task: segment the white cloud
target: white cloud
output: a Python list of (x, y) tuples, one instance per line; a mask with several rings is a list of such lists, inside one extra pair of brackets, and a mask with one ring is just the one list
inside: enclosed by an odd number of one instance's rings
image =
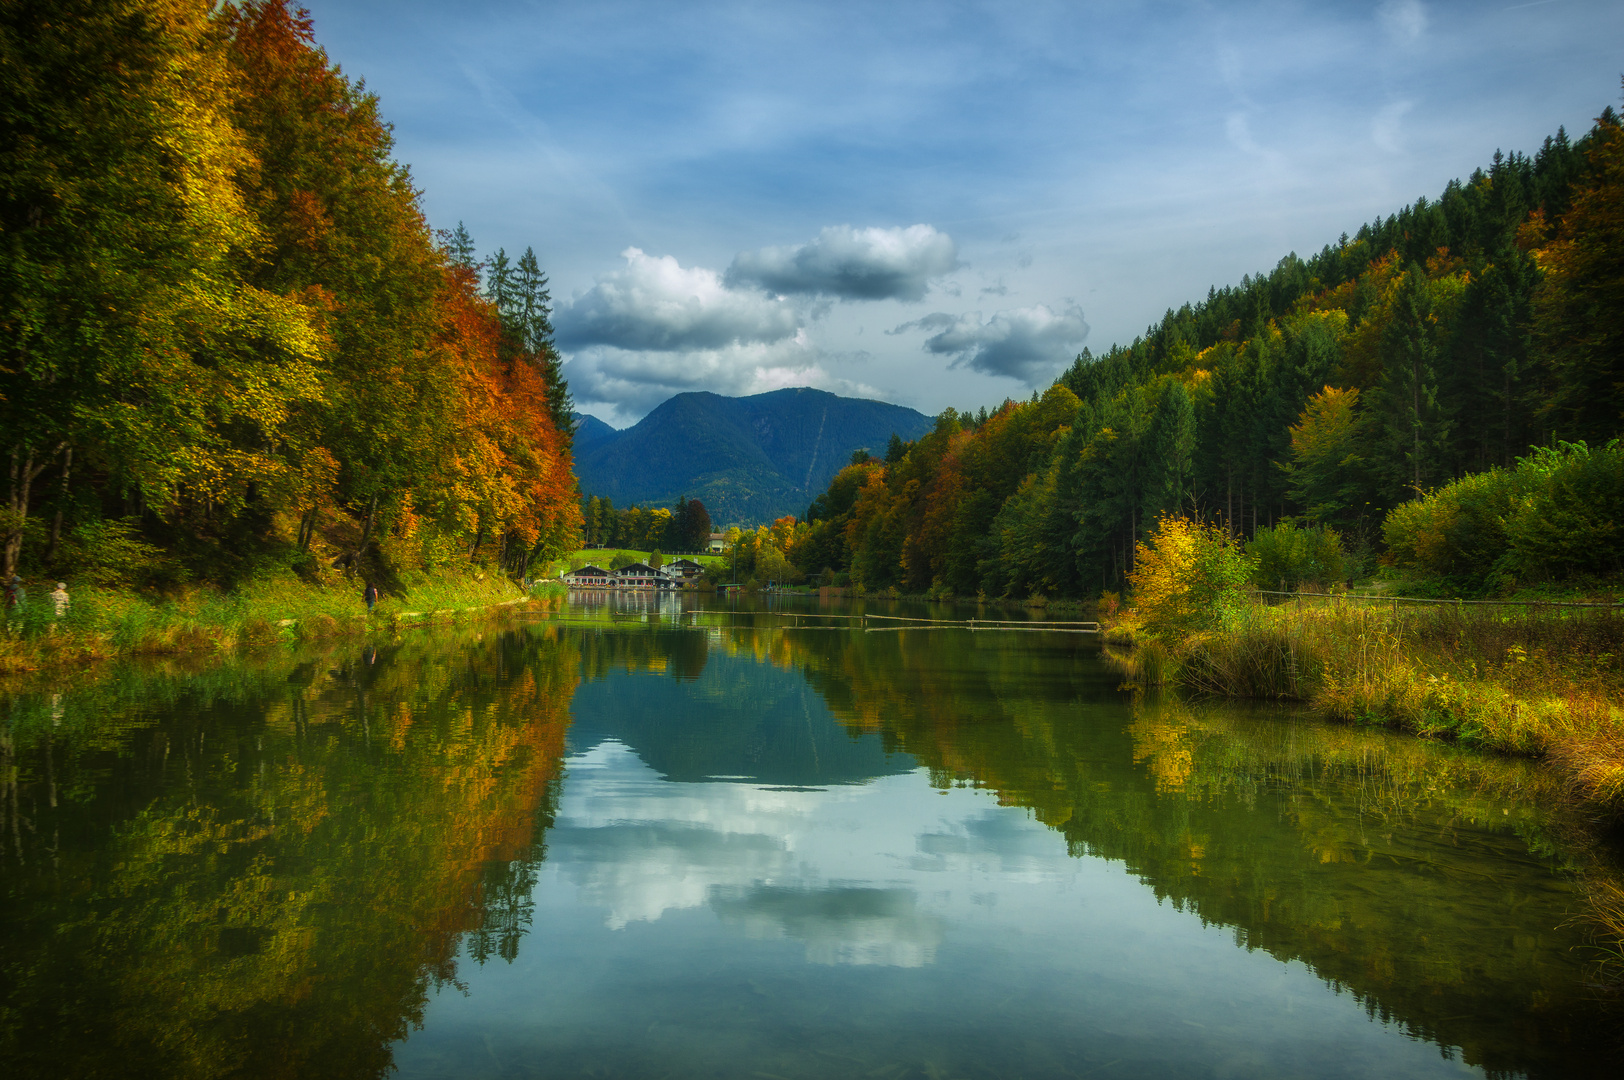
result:
[(1389, 38), (1398, 44), (1408, 46), (1419, 42), (1428, 27), (1428, 15), (1419, 0), (1385, 0), (1377, 9), (1378, 20)]
[(1031, 307), (997, 312), (984, 323), (979, 312), (955, 316), (939, 312), (889, 331), (894, 334), (912, 330), (937, 331), (923, 343), (928, 352), (955, 357), (954, 366), (962, 364), (983, 373), (1015, 379), (1034, 386), (1052, 377), (1057, 368), (1069, 361), (1090, 332), (1080, 307), (1068, 305), (1058, 313), (1041, 304)]
[(851, 300), (921, 300), (930, 282), (960, 268), (956, 245), (950, 236), (925, 223), (902, 228), (854, 228), (848, 225), (826, 226), (812, 242), (796, 246), (769, 247), (738, 254), (726, 272), (725, 282), (730, 286), (753, 285), (780, 295), (819, 295)]
[(792, 305), (755, 292), (729, 289), (715, 271), (698, 267), (682, 268), (672, 256), (653, 257), (632, 246), (621, 253), (628, 263), (623, 269), (601, 276), (593, 287), (561, 309), (556, 320), (559, 344), (568, 350), (597, 345), (637, 351), (677, 351), (780, 342), (796, 336), (801, 319)]

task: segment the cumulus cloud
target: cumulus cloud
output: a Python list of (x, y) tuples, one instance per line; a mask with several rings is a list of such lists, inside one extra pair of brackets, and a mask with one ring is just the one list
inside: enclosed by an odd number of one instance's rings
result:
[(710, 905), (723, 922), (741, 926), (749, 937), (760, 939), (789, 938), (805, 942), (807, 961), (815, 964), (867, 965), (921, 967), (933, 962), (944, 931), (942, 920), (918, 910), (916, 896), (912, 889), (841, 886), (790, 887), (757, 885), (748, 888), (722, 887), (713, 890)]
[(795, 337), (800, 327), (800, 317), (791, 305), (758, 292), (729, 289), (715, 271), (698, 267), (682, 268), (673, 256), (654, 257), (633, 246), (622, 253), (627, 265), (598, 279), (595, 285), (559, 311), (556, 321), (559, 345), (570, 350), (596, 345), (636, 351), (677, 351), (780, 342)]
[(825, 227), (812, 242), (796, 246), (770, 247), (738, 254), (726, 272), (725, 283), (731, 286), (755, 286), (778, 295), (816, 295), (851, 300), (921, 300), (930, 282), (960, 268), (953, 238), (924, 223), (903, 228), (857, 228), (847, 225)]
[(955, 316), (938, 312), (888, 331), (895, 334), (912, 330), (935, 331), (923, 344), (928, 352), (955, 357), (953, 366), (966, 365), (985, 374), (1013, 378), (1034, 386), (1048, 378), (1058, 367), (1070, 359), (1090, 331), (1079, 307), (1070, 304), (1057, 313), (1041, 303), (1033, 307), (999, 311), (984, 323), (979, 312)]

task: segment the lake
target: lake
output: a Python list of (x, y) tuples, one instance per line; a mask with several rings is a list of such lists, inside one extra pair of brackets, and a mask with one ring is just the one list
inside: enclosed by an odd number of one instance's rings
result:
[[(275, 649), (222, 660), (135, 665), (0, 696), (0, 1057), (6, 1077), (985, 1077), (1401, 1077), (1614, 1075), (1617, 1016), (1599, 1001), (1554, 789), (1537, 766), (1378, 731), (1321, 724), (1285, 708), (1186, 701), (1125, 688), (1093, 637), (1031, 630), (880, 629), (806, 616), (862, 610), (856, 603), (582, 596), (560, 613)], [(869, 613), (970, 617), (977, 611), (869, 601)]]

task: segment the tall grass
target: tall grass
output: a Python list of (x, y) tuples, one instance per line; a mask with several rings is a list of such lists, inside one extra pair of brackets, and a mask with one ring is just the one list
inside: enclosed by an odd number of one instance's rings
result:
[[(1624, 615), (1616, 609), (1565, 609), (1554, 606), (1375, 606), (1327, 596), (1271, 607), (1256, 602), (1229, 614), (1218, 628), (1167, 643), (1141, 638), (1134, 652), (1105, 651), (1112, 664), (1141, 685), (1172, 681), (1195, 691), (1233, 697), (1298, 699), (1332, 719), (1361, 724), (1378, 724), (1491, 749), (1546, 758), (1586, 831), (1616, 835), (1624, 819)], [(1584, 916), (1610, 959), (1608, 978), (1624, 988), (1624, 892), (1612, 863), (1580, 875), (1588, 910)]]
[(1596, 807), (1624, 817), (1624, 615), (1614, 609), (1564, 609), (1553, 606), (1507, 607), (1451, 605), (1386, 607), (1328, 597), (1275, 606), (1253, 603), (1229, 614), (1218, 628), (1168, 643), (1168, 656), (1140, 660), (1129, 674), (1147, 684), (1161, 678), (1200, 692), (1232, 697), (1297, 699), (1310, 703), (1328, 717), (1347, 722), (1384, 725), (1507, 752), (1549, 757), (1569, 778), (1576, 795)]
[(397, 623), (405, 612), (431, 613), (488, 606), (520, 597), (517, 587), (499, 576), (473, 574), (426, 576), (407, 581), (401, 594), (383, 596), (370, 616), (361, 597), (362, 584), (328, 587), (311, 584), (289, 574), (253, 580), (229, 594), (201, 587), (162, 595), (84, 585), (71, 587), (69, 609), (59, 618), (50, 597), (41, 589), (31, 590), (26, 603), (0, 620), (0, 673), (123, 656), (217, 650), (287, 639), (329, 637)]

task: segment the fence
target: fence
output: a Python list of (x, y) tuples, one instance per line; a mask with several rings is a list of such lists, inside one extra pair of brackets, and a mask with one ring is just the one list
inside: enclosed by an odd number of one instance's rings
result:
[(1479, 600), (1423, 598), (1345, 593), (1314, 593), (1255, 590), (1256, 595), (1294, 598), (1300, 606), (1304, 599), (1335, 602), (1352, 601), (1394, 605), (1395, 610), (1399, 603), (1457, 606), (1472, 605), (1510, 607), (1614, 609), (1624, 607), (1624, 602), (1606, 602), (1527, 600)]

